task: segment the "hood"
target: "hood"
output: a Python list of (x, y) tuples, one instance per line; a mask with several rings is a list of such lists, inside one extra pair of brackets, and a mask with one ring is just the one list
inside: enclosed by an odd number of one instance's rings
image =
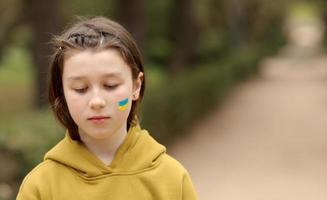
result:
[(142, 130), (138, 124), (130, 128), (124, 141), (116, 152), (110, 165), (106, 165), (87, 149), (83, 143), (71, 139), (67, 132), (64, 139), (62, 140), (45, 155), (44, 160), (51, 160), (72, 168), (82, 175), (90, 178), (107, 174), (123, 174), (140, 172), (153, 167), (160, 161), (159, 157), (166, 152), (166, 148), (162, 145), (156, 142), (149, 134), (146, 130)]

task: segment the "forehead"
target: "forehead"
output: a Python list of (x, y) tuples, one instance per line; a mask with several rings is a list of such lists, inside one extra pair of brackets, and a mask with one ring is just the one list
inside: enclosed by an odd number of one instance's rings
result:
[(63, 78), (72, 77), (86, 77), (95, 75), (100, 76), (105, 76), (107, 77), (111, 75), (129, 76), (131, 74), (131, 70), (128, 64), (124, 60), (121, 55), (117, 50), (113, 49), (104, 49), (106, 50), (94, 51), (89, 50), (81, 51), (76, 51), (72, 52), (64, 58)]

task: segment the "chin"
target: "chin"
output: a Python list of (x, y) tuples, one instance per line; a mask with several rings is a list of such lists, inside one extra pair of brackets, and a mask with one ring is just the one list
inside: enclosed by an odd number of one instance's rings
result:
[(112, 133), (113, 135), (112, 130), (86, 130), (88, 131), (84, 131), (84, 134), (89, 138), (98, 139), (96, 140), (104, 139), (111, 135)]

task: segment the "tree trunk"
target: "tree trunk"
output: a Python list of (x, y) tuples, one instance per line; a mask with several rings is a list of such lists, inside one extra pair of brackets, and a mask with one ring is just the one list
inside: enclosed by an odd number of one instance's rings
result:
[(245, 37), (246, 39), (244, 25), (245, 27), (246, 17), (244, 12), (243, 1), (241, 0), (231, 0), (229, 6), (228, 11), (229, 9), (228, 20), (230, 36), (230, 42), (229, 42), (231, 49), (234, 49), (239, 47), (243, 44)]
[(194, 0), (176, 0), (175, 13), (172, 23), (173, 38), (175, 41), (175, 49), (174, 49), (169, 68), (172, 74), (178, 74), (188, 68), (192, 60), (197, 42), (198, 34), (198, 28), (195, 13)]
[(142, 50), (144, 49), (145, 37), (146, 30), (145, 19), (145, 9), (144, 0), (118, 0), (117, 3), (118, 17), (118, 21), (132, 34), (136, 41), (140, 49)]
[(58, 0), (28, 0), (25, 2), (28, 9), (29, 13), (29, 21), (32, 28), (34, 32), (34, 39), (32, 48), (34, 65), (35, 67), (35, 91), (36, 91), (34, 103), (35, 107), (39, 109), (43, 107), (47, 104), (47, 84), (48, 66), (49, 58), (51, 51), (49, 44), (52, 34), (56, 34), (58, 32), (60, 19), (59, 2)]
[(15, 28), (21, 24), (22, 24), (22, 15), (19, 13), (24, 13), (21, 11), (23, 11), (21, 7), (20, 2), (13, 1), (11, 6), (8, 1), (7, 2), (1, 5), (0, 10), (0, 38), (0, 62), (2, 61), (3, 51), (6, 46), (11, 43), (10, 39), (11, 33)]

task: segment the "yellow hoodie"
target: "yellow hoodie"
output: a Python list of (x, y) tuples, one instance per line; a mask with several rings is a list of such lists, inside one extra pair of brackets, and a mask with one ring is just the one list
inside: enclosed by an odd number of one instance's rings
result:
[(68, 135), (46, 154), (43, 162), (33, 169), (25, 178), (21, 186), (16, 200), (151, 200), (193, 200), (197, 199), (196, 194), (188, 173), (178, 161), (167, 155), (165, 147), (156, 142), (148, 133), (137, 125), (129, 129), (127, 136), (122, 144), (117, 151), (111, 164), (107, 166), (94, 155), (88, 151), (84, 145), (71, 139)]

